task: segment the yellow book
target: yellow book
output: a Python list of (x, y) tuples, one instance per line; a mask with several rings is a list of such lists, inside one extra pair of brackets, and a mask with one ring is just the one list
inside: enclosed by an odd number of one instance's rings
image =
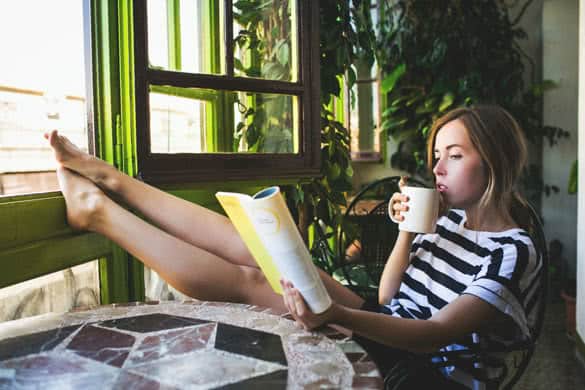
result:
[(275, 292), (282, 294), (282, 290), (279, 282), (281, 277), (291, 281), (301, 294), (313, 312), (318, 313), (325, 311), (331, 304), (331, 299), (327, 292), (316, 268), (312, 261), (311, 256), (303, 241), (278, 187), (268, 187), (251, 196), (239, 193), (225, 192), (216, 193), (217, 198)]

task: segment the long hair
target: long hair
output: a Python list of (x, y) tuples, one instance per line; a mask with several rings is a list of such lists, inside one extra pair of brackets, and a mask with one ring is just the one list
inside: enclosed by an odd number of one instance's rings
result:
[(446, 123), (457, 119), (461, 121), (467, 130), (470, 140), (479, 153), (483, 161), (488, 181), (487, 186), (480, 200), (480, 208), (491, 206), (507, 210), (518, 225), (527, 228), (526, 207), (526, 202), (519, 192), (517, 186), (519, 178), (525, 166), (527, 158), (527, 143), (522, 129), (513, 117), (504, 109), (495, 105), (475, 105), (471, 107), (462, 107), (450, 111), (435, 121), (431, 129), (427, 142), (427, 166), (431, 172), (435, 164), (434, 151), (437, 134)]

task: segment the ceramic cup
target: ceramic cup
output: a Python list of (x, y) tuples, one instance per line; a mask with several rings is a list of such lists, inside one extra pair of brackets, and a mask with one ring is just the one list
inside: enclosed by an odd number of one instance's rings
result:
[(435, 189), (420, 187), (404, 186), (401, 192), (409, 197), (409, 199), (406, 203), (409, 209), (400, 213), (404, 217), (404, 221), (395, 220), (392, 216), (391, 204), (389, 204), (389, 215), (393, 222), (398, 223), (400, 230), (418, 233), (434, 233), (439, 211), (439, 192)]

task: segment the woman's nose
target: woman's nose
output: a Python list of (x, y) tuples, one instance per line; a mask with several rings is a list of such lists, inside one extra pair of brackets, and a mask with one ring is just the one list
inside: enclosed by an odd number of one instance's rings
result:
[(436, 160), (433, 170), (434, 175), (437, 176), (441, 176), (445, 174), (445, 171), (444, 164), (443, 160), (439, 158), (439, 159)]

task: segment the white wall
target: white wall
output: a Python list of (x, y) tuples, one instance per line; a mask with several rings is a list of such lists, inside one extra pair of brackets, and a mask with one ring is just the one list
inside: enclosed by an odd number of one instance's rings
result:
[(570, 133), (570, 138), (562, 140), (555, 146), (550, 147), (548, 141), (544, 143), (542, 153), (543, 178), (544, 184), (555, 185), (560, 189), (559, 193), (548, 196), (542, 195), (542, 211), (545, 233), (548, 240), (557, 239), (563, 243), (563, 254), (568, 263), (569, 276), (575, 275), (576, 257), (577, 196), (567, 194), (567, 186), (570, 167), (577, 155), (578, 63), (578, 31), (579, 21), (578, 4), (573, 0), (550, 0), (544, 2), (542, 17), (542, 37), (543, 45), (542, 76), (544, 80), (552, 80), (558, 86), (545, 93), (543, 105), (543, 121), (545, 125), (558, 126)]
[(579, 166), (578, 212), (578, 219), (577, 234), (579, 238), (577, 241), (577, 331), (581, 339), (585, 341), (585, 233), (585, 0), (580, 0), (579, 5), (579, 70), (580, 78), (579, 76), (578, 128), (579, 133), (578, 144)]

